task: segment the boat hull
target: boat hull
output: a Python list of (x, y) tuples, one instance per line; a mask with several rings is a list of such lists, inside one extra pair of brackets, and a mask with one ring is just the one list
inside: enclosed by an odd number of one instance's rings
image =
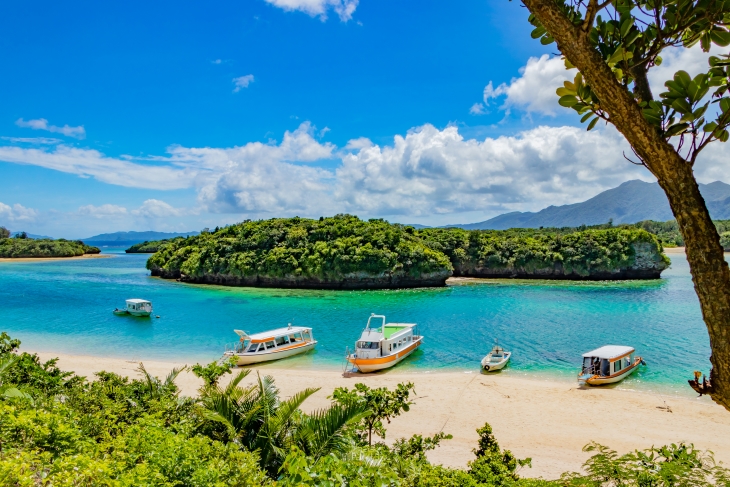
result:
[(140, 317), (148, 317), (150, 316), (152, 312), (150, 311), (131, 311), (132, 310), (128, 311), (128, 313), (133, 316)]
[(487, 362), (485, 357), (481, 363), (483, 371), (490, 372), (494, 372), (502, 369), (506, 366), (509, 361), (511, 357), (511, 352), (505, 352), (504, 359), (499, 362), (490, 362), (492, 361)]
[(629, 367), (620, 371), (619, 373), (604, 377), (595, 375), (583, 380), (578, 381), (590, 386), (599, 386), (617, 383), (625, 379), (637, 370), (642, 361), (641, 357), (636, 357), (633, 364)]
[(386, 369), (394, 366), (410, 355), (419, 347), (422, 342), (422, 337), (418, 337), (413, 343), (404, 349), (393, 354), (388, 355), (384, 357), (372, 358), (368, 359), (362, 358), (357, 358), (354, 354), (347, 356), (347, 360), (362, 373), (368, 373)]
[(237, 357), (237, 361), (236, 365), (241, 366), (283, 359), (306, 352), (315, 348), (317, 341), (313, 341), (283, 349), (251, 353), (239, 352), (226, 352), (223, 358), (233, 356)]

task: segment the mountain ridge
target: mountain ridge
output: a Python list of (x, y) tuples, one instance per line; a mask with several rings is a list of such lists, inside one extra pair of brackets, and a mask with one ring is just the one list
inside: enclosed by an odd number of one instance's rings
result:
[[(605, 223), (611, 220), (616, 224), (627, 223), (635, 223), (646, 220), (665, 221), (675, 219), (665, 194), (657, 183), (649, 183), (639, 180), (631, 180), (582, 202), (558, 206), (551, 205), (537, 212), (509, 212), (481, 222), (466, 224), (449, 225), (449, 226), (471, 230), (481, 229), (502, 230), (513, 228), (566, 227), (578, 227), (582, 225), (596, 225)], [(699, 184), (701, 193), (705, 199), (711, 217), (716, 220), (730, 219), (730, 185), (720, 181), (716, 181), (708, 184)]]

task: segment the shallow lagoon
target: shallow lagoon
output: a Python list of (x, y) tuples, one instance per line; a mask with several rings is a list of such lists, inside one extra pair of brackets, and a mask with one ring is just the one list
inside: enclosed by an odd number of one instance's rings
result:
[[(478, 371), (479, 361), (496, 339), (514, 353), (510, 367), (501, 373), (572, 379), (580, 362), (581, 353), (608, 343), (633, 345), (649, 364), (620, 387), (692, 394), (685, 382), (695, 369), (709, 371), (709, 342), (684, 254), (671, 254), (673, 264), (658, 281), (586, 282), (503, 280), (458, 283), (445, 288), (385, 291), (326, 291), (261, 289), (190, 285), (150, 277), (144, 266), (147, 255), (117, 253), (113, 258), (21, 263), (0, 263), (0, 329), (22, 340), (25, 349), (100, 356), (114, 356), (131, 360), (158, 359), (192, 362), (218, 359), (226, 343), (235, 341), (234, 327), (256, 332), (292, 323), (312, 327), (319, 342), (316, 352), (282, 362), (275, 366), (300, 367), (344, 367), (344, 347), (353, 345), (371, 312), (387, 315), (388, 321), (416, 322), (425, 338), (423, 347), (400, 365), (398, 369), (419, 372), (442, 370)], [(151, 300), (160, 320), (113, 316), (111, 311), (132, 296)]]

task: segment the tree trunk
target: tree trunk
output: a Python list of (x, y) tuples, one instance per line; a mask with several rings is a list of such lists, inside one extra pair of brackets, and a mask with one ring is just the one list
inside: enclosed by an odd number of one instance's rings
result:
[(730, 271), (719, 242), (719, 235), (712, 221), (692, 171), (692, 165), (681, 156), (644, 117), (632, 94), (617, 81), (611, 70), (590, 42), (587, 33), (570, 22), (559, 9), (555, 0), (523, 0), (524, 4), (540, 21), (547, 31), (556, 41), (560, 51), (581, 73), (599, 100), (614, 126), (620, 131), (655, 177), (666, 194), (685, 242), (687, 256), (695, 289), (699, 299), (704, 320), (708, 329), (712, 353), (711, 360), (712, 365), (711, 380), (713, 400), (730, 410)]

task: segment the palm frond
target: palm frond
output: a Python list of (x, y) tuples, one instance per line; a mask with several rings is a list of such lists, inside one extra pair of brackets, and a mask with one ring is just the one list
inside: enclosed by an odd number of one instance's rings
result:
[(0, 386), (2, 383), (2, 379), (4, 375), (20, 358), (16, 355), (11, 353), (6, 356), (0, 359)]
[(179, 374), (187, 370), (188, 366), (186, 365), (180, 368), (173, 368), (167, 376), (163, 384), (164, 386), (168, 386), (173, 385), (175, 381)]
[(147, 371), (142, 362), (140, 362), (137, 371), (144, 376), (143, 378), (147, 385), (148, 392), (152, 396), (158, 396), (157, 391), (157, 387), (159, 380), (155, 377), (154, 377)]
[(241, 381), (249, 375), (251, 371), (250, 369), (246, 369), (239, 372), (229, 383), (223, 391), (224, 394), (229, 395), (237, 388)]
[(372, 413), (364, 404), (351, 403), (343, 406), (335, 406), (321, 410), (309, 415), (306, 422), (305, 429), (299, 437), (300, 441), (307, 442), (297, 445), (317, 460), (322, 457), (334, 452), (342, 453), (348, 450), (352, 445), (346, 434), (347, 427), (358, 422)]

